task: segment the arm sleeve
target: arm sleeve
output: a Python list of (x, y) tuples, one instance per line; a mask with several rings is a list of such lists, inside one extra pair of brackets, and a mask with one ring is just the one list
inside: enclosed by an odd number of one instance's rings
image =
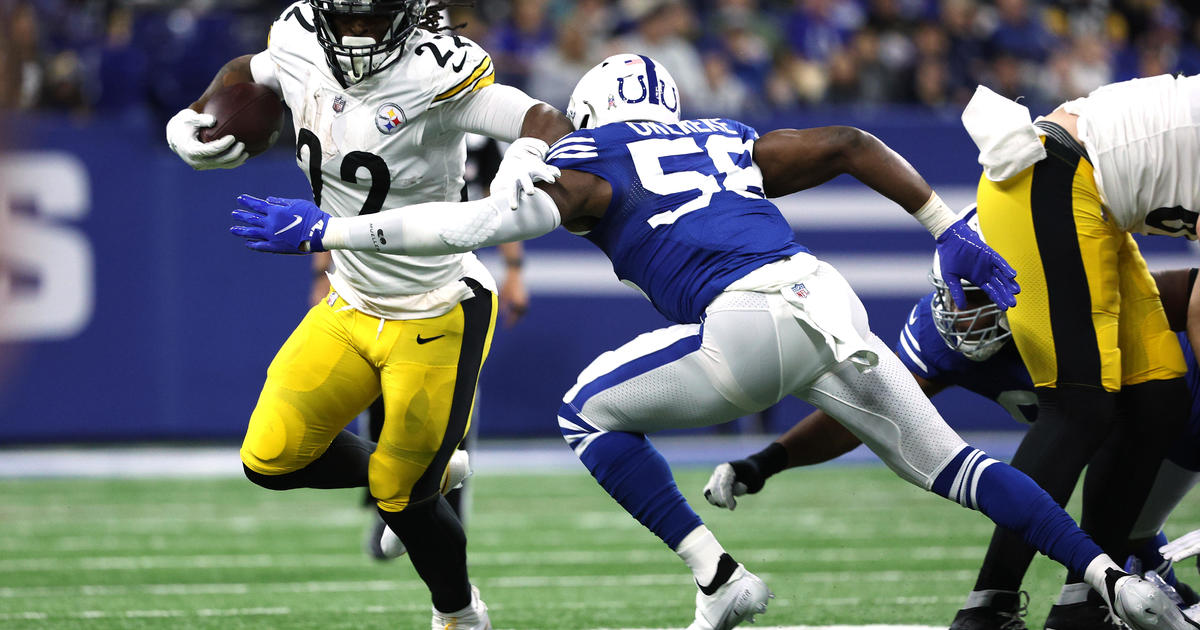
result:
[(494, 84), (475, 91), (465, 97), (443, 105), (439, 109), (445, 126), (472, 133), (488, 136), (504, 142), (511, 142), (519, 137), (526, 114), (534, 106), (541, 102), (510, 86)]
[(269, 51), (263, 51), (254, 55), (251, 59), (250, 66), (251, 72), (254, 82), (268, 87), (278, 95), (282, 96), (282, 89), (276, 71), (276, 65), (274, 61), (271, 57)]
[(506, 196), (493, 196), (470, 202), (431, 202), (358, 217), (331, 218), (321, 245), (327, 249), (347, 249), (407, 255), (438, 255), (466, 252), (482, 247), (529, 239), (548, 233), (561, 224), (560, 212), (551, 197), (543, 191), (537, 189), (533, 195), (521, 195), (519, 210), (511, 211)]

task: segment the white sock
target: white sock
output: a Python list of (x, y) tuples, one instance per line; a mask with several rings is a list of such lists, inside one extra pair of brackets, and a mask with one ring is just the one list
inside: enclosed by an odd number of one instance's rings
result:
[(692, 571), (695, 580), (699, 585), (707, 586), (712, 582), (716, 574), (720, 557), (726, 552), (712, 533), (702, 524), (686, 536), (677, 547), (676, 552)]
[(1084, 578), (1086, 583), (1101, 594), (1102, 598), (1111, 606), (1113, 602), (1109, 601), (1109, 596), (1106, 583), (1106, 574), (1108, 569), (1113, 569), (1123, 572), (1123, 569), (1118, 565), (1106, 554), (1102, 554), (1091, 561), (1085, 571)]
[(963, 609), (978, 608), (985, 608), (992, 607), (993, 601), (998, 594), (1014, 594), (1014, 591), (995, 589), (986, 589), (988, 590), (973, 591), (969, 594)]
[(1055, 605), (1068, 605), (1081, 603), (1087, 600), (1088, 593), (1093, 589), (1087, 583), (1070, 583), (1063, 585), (1058, 599)]

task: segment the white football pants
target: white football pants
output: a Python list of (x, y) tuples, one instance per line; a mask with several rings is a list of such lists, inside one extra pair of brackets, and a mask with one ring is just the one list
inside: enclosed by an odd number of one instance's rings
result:
[[(601, 355), (581, 373), (575, 386), (563, 398), (580, 413), (580, 418), (598, 430), (649, 433), (661, 430), (710, 426), (765, 409), (789, 394), (810, 402), (841, 422), (904, 479), (926, 490), (965, 442), (947, 425), (893, 352), (869, 330), (866, 312), (859, 299), (832, 266), (820, 262), (821, 288), (805, 299), (843, 300), (834, 307), (845, 308), (858, 335), (878, 356), (878, 364), (865, 373), (849, 361), (838, 361), (828, 338), (807, 321), (780, 292), (725, 291), (708, 307), (704, 324), (676, 325), (643, 334), (621, 347)], [(586, 448), (586, 439), (576, 449)]]

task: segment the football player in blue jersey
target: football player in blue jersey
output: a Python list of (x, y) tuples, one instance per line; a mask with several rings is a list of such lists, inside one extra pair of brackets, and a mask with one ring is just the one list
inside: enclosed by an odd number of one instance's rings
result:
[(1030, 544), (1078, 572), (1135, 628), (1190, 628), (1177, 608), (1151, 583), (1121, 571), (1029, 477), (971, 447), (947, 426), (903, 365), (869, 329), (865, 309), (839, 272), (797, 243), (787, 222), (768, 199), (815, 186), (846, 172), (906, 209), (936, 237), (942, 276), (956, 302), (965, 303), (960, 282), (967, 279), (1003, 307), (1013, 306), (1018, 288), (1010, 267), (946, 206), (910, 164), (870, 134), (848, 127), (774, 131), (761, 137), (742, 123), (726, 119), (680, 120), (678, 90), (666, 69), (645, 55), (612, 56), (586, 74), (574, 91), (568, 113), (578, 130), (551, 146), (546, 163), (562, 170), (555, 182), (544, 182), (510, 212), (506, 193), (476, 202), (422, 204), (362, 217), (332, 218), (305, 200), (239, 198), (232, 231), (254, 250), (293, 254), (332, 248), (428, 255), (535, 237), (562, 225), (602, 248), (621, 280), (639, 289), (675, 325), (645, 334), (595, 360), (566, 394), (559, 411), (559, 426), (569, 445), (605, 490), (682, 558), (699, 586), (693, 630), (729, 629), (765, 610), (770, 590), (727, 553), (677, 489), (666, 462), (645, 437), (647, 432), (712, 425), (764, 409), (790, 394), (809, 401), (840, 419), (905, 480), (988, 515), (997, 523), (1023, 533)]
[[(935, 288), (914, 306), (893, 349), (929, 397), (957, 385), (1000, 404), (1017, 420), (1030, 424), (1037, 418), (1037, 399), (1030, 376), (1008, 332), (1005, 315), (974, 287), (965, 287), (969, 308), (959, 310), (952, 301), (935, 265), (929, 277)], [(1187, 432), (1179, 438), (1159, 470), (1155, 483), (1130, 534), (1128, 543), (1138, 567), (1157, 572), (1187, 605), (1197, 604), (1200, 598), (1187, 584), (1178, 581), (1169, 561), (1158, 550), (1167, 541), (1161, 530), (1172, 510), (1200, 478), (1200, 373), (1188, 335), (1179, 335), (1187, 366), (1193, 401)], [(759, 492), (768, 478), (785, 469), (829, 461), (860, 445), (860, 441), (824, 412), (815, 411), (759, 453), (717, 466), (703, 492), (712, 505), (734, 509), (739, 495)], [(1054, 630), (1096, 630), (1121, 627), (1112, 622), (1106, 605), (1077, 584), (1067, 583), (1047, 619), (1046, 628)], [(1194, 291), (1197, 269), (1153, 273), (1169, 323), (1174, 331), (1184, 333), (1189, 327), (1200, 329), (1200, 298)], [(954, 623), (960, 623), (973, 602), (987, 601), (990, 615), (987, 619), (972, 618), (974, 626), (1015, 630), (1025, 627), (1021, 617), (1025, 609), (1017, 591), (974, 591)], [(964, 213), (969, 222), (974, 220), (974, 207)]]

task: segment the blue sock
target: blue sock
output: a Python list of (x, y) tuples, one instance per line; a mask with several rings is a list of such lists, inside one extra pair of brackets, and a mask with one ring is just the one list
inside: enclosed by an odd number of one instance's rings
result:
[(704, 523), (690, 507), (678, 489), (667, 462), (642, 433), (610, 432), (597, 429), (582, 419), (571, 406), (564, 404), (560, 411), (560, 427), (568, 444), (604, 489), (633, 516), (674, 550), (689, 533)]
[(1151, 570), (1155, 571), (1168, 585), (1175, 587), (1178, 583), (1172, 564), (1164, 558), (1158, 550), (1169, 541), (1163, 532), (1159, 531), (1156, 536), (1134, 551), (1132, 555), (1140, 562), (1140, 572)]
[(1026, 475), (1006, 464), (990, 458), (982, 451), (966, 445), (935, 480), (932, 491), (965, 507), (981, 511), (997, 524), (1018, 533), (1029, 544), (1078, 575), (1083, 575), (1089, 563), (1104, 552), (1091, 539), (1049, 495)]

